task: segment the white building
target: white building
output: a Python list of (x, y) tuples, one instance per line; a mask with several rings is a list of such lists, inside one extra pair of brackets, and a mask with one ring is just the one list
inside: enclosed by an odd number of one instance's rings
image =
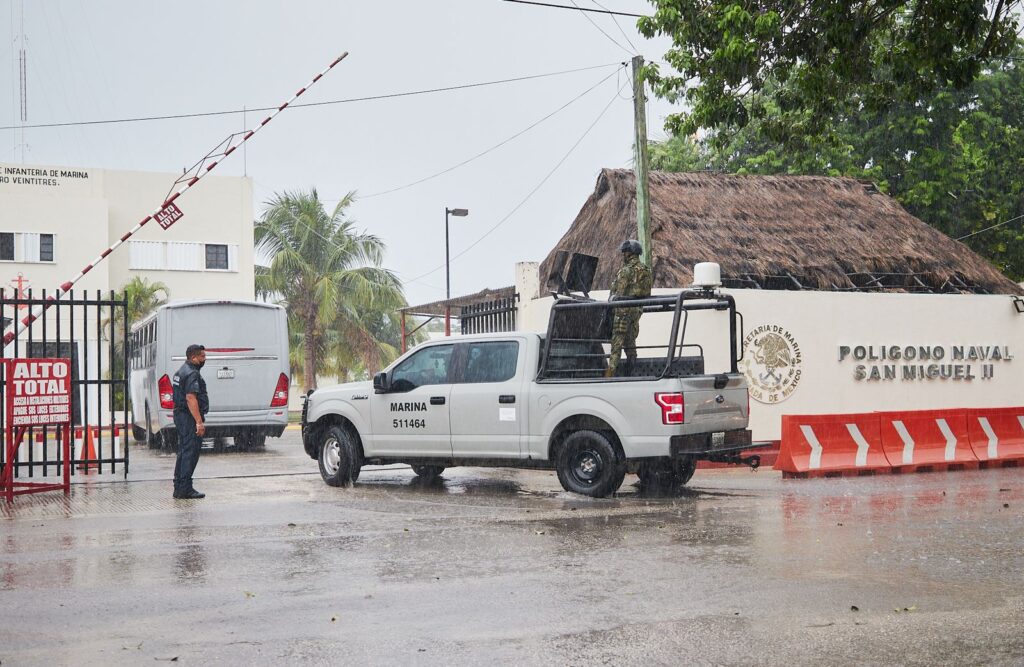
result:
[[(165, 200), (178, 175), (53, 166), (30, 166), (0, 163), (0, 286), (11, 296), (13, 289), (23, 293), (31, 289), (37, 297), (43, 289), (51, 291), (75, 275)], [(136, 276), (166, 284), (172, 300), (200, 298), (254, 299), (254, 274), (252, 180), (240, 177), (221, 177), (210, 175), (175, 202), (185, 215), (166, 231), (153, 220), (76, 284), (75, 289), (114, 291)]]

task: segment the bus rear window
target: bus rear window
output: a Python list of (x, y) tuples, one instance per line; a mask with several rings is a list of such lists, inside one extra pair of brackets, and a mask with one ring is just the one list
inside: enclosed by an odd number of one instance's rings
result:
[(169, 313), (169, 322), (171, 350), (177, 354), (179, 349), (182, 353), (189, 344), (198, 343), (210, 348), (238, 351), (278, 351), (280, 344), (278, 324), (282, 312), (276, 309), (236, 304), (205, 304), (171, 309)]

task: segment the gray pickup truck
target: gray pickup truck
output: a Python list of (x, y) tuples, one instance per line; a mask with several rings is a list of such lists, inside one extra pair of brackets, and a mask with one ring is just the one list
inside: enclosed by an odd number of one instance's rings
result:
[[(642, 486), (677, 489), (691, 479), (698, 459), (757, 465), (757, 456), (740, 457), (740, 451), (750, 448), (748, 385), (736, 367), (742, 355), (737, 328), (743, 325), (731, 296), (710, 290), (685, 290), (677, 294), (609, 302), (561, 298), (553, 304), (547, 334), (520, 332), (474, 335), (430, 341), (411, 350), (368, 382), (349, 383), (310, 392), (303, 408), (302, 429), (304, 448), (317, 461), (325, 483), (340, 487), (356, 481), (362, 465), (406, 463), (420, 476), (436, 476), (450, 466), (553, 468), (565, 490), (599, 498), (615, 493), (629, 472), (638, 474)], [(637, 359), (621, 361), (614, 376), (605, 378), (613, 313), (618, 308), (642, 309), (641, 326), (660, 317), (659, 331), (670, 331), (665, 345), (637, 345)], [(722, 342), (729, 340), (729, 367), (718, 373), (706, 373), (703, 346), (684, 343), (688, 320), (702, 312), (718, 313)]]

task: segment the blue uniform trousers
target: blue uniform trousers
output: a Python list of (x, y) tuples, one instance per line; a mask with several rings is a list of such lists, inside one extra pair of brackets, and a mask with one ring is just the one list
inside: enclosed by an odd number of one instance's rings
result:
[(198, 462), (202, 440), (196, 433), (196, 423), (190, 413), (177, 413), (173, 416), (178, 438), (178, 451), (174, 474), (174, 492), (185, 492), (193, 489), (192, 477)]

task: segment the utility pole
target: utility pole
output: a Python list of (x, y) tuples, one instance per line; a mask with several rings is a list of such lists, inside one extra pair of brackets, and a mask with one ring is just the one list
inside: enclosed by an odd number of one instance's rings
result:
[(653, 268), (653, 257), (650, 221), (650, 205), (648, 175), (648, 160), (645, 86), (641, 76), (644, 60), (642, 56), (638, 55), (632, 58), (633, 89), (634, 97), (634, 167), (635, 173), (638, 239), (643, 249), (643, 261), (649, 268)]

